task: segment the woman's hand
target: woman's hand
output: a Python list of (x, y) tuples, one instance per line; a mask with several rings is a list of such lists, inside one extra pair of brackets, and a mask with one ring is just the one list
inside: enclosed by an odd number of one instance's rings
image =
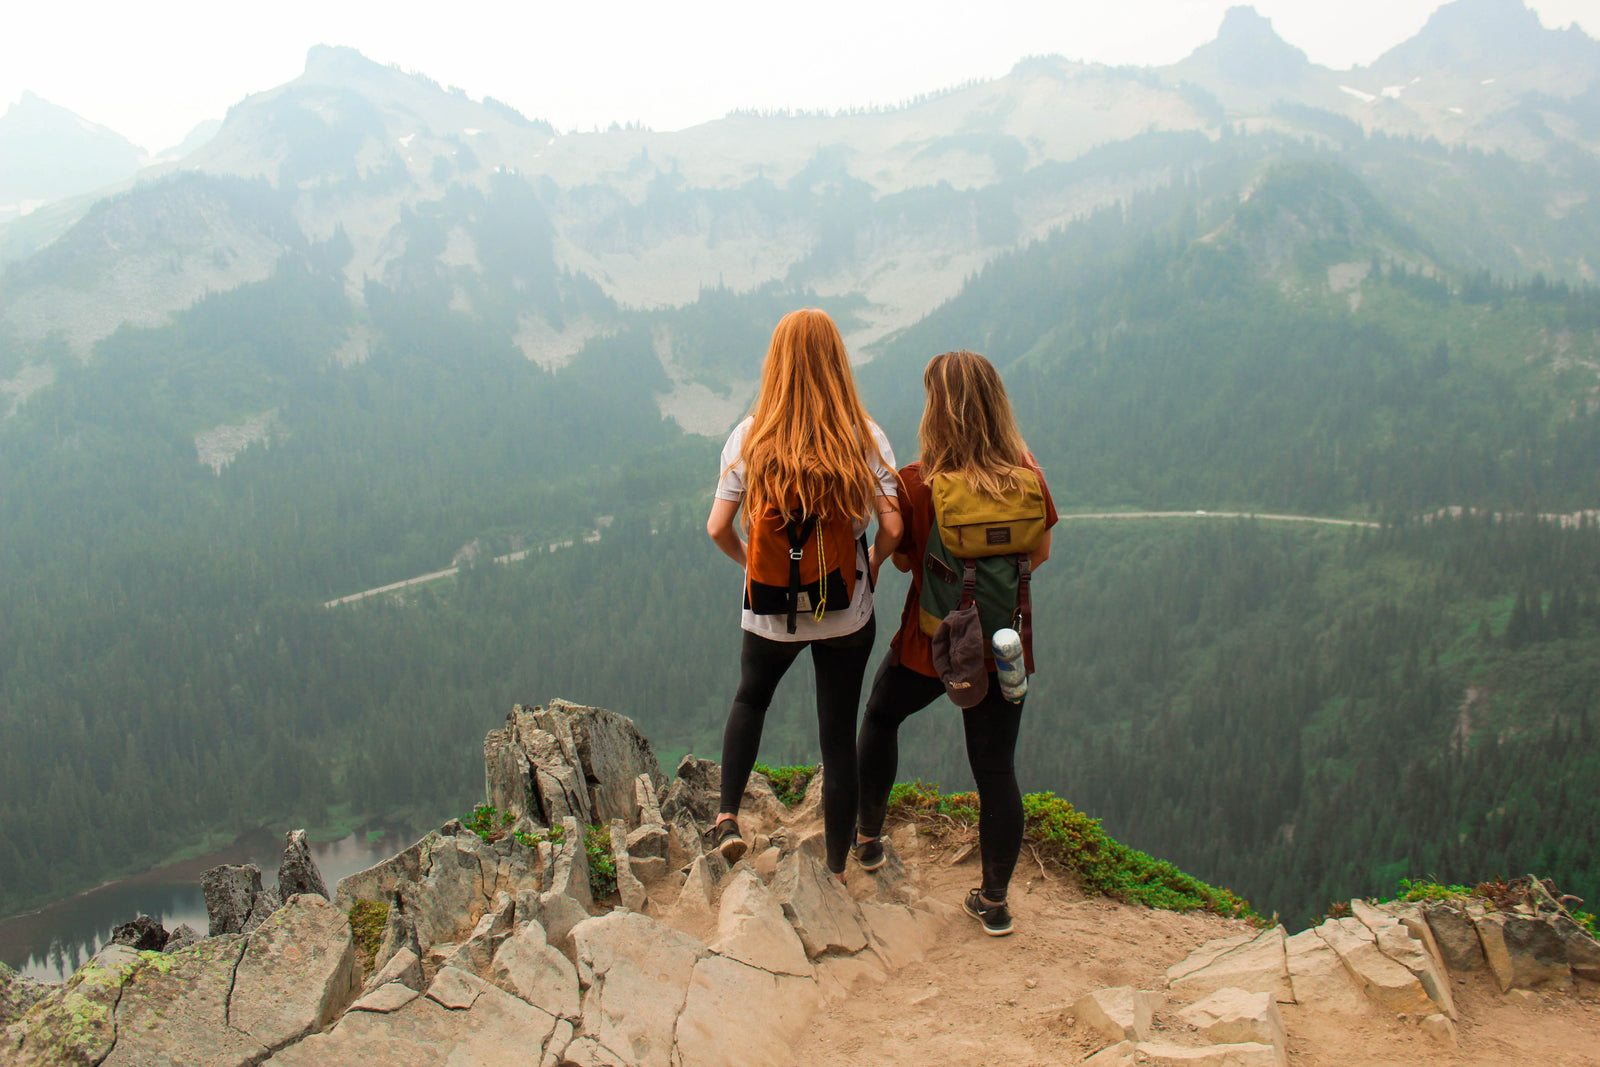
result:
[(747, 564), (746, 544), (738, 535), (735, 525), (735, 520), (742, 501), (716, 498), (707, 521), (707, 534), (720, 550), (743, 568)]

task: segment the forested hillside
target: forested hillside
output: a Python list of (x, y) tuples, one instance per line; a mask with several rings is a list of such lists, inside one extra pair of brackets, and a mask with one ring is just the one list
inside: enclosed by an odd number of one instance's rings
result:
[[(998, 363), (1063, 514), (1139, 510), (1286, 512), (1374, 521), (1367, 532), (1198, 516), (1168, 520), (1067, 519), (1038, 587), (1039, 663), (1021, 765), (1027, 789), (1055, 789), (1123, 839), (1296, 919), (1409, 874), (1463, 881), (1533, 866), (1589, 898), (1600, 892), (1593, 837), (1600, 596), (1593, 529), (1534, 518), (1600, 507), (1600, 294), (1587, 279), (1600, 256), (1591, 96), (1523, 98), (1492, 131), (1547, 123), (1523, 154), (1393, 135), (1290, 99), (1244, 114), (1198, 85), (1039, 59), (1000, 81), (883, 114), (812, 120), (746, 117), (674, 139), (627, 131), (580, 146), (492, 101), (478, 104), (344, 53), (325, 53), (299, 82), (241, 104), (197, 173), (177, 173), (97, 204), (55, 243), (6, 267), (0, 302), (0, 915), (265, 824), (438, 823), (476, 800), (478, 741), (512, 703), (559, 696), (631, 714), (665, 752), (715, 754), (735, 675), (737, 576), (702, 533), (722, 435), (749, 398), (772, 324), (793, 306), (823, 305), (862, 343), (861, 389), (904, 463), (914, 457), (922, 365), (937, 351), (972, 347)], [(946, 708), (908, 727), (903, 773), (961, 785), (965, 763)], [(1121, 107), (1104, 143), (1046, 122), (1030, 141), (1015, 94), (1047, 90), (1088, 113), (1106, 91)], [(807, 680), (799, 670), (780, 696), (761, 756), (774, 764), (815, 758)], [(455, 564), (458, 576), (332, 609), (325, 601)], [(723, 171), (730, 130), (780, 161)], [(1131, 100), (1181, 102), (1182, 123), (1133, 123)], [(980, 131), (908, 134), (942, 115)], [(896, 617), (902, 583), (886, 580), (880, 621)], [(429, 114), (439, 128), (396, 136)]]

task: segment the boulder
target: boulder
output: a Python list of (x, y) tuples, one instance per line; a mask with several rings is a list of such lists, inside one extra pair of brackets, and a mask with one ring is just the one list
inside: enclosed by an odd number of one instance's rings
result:
[(295, 895), (305, 893), (314, 894), (329, 900), (329, 895), (323, 879), (311, 855), (304, 829), (286, 831), (284, 852), (278, 873), (278, 887), (280, 899), (286, 900)]
[(1424, 1034), (1445, 1047), (1455, 1049), (1459, 1044), (1457, 1029), (1454, 1021), (1442, 1013), (1436, 1013), (1421, 1020), (1419, 1025)]
[(547, 942), (544, 928), (534, 921), (524, 925), (499, 946), (488, 977), (494, 985), (554, 1016), (576, 1020), (580, 1014), (579, 986), (576, 969), (570, 960)]
[(1425, 1016), (1437, 1012), (1440, 1008), (1430, 997), (1413, 973), (1381, 952), (1371, 931), (1355, 918), (1328, 919), (1315, 930), (1320, 938), (1337, 953), (1349, 973), (1370, 1001), (1389, 1013)]
[(772, 893), (753, 872), (742, 866), (731, 875), (722, 893), (718, 918), (717, 939), (710, 945), (713, 951), (753, 967), (774, 973), (811, 978), (813, 971), (806, 952), (794, 929), (785, 918), (783, 909)]
[(123, 945), (139, 951), (163, 951), (170, 936), (160, 922), (146, 915), (141, 914), (128, 923), (115, 926), (110, 939), (111, 943)]
[(1270, 1044), (1254, 1043), (1221, 1044), (1202, 1047), (1186, 1047), (1166, 1043), (1147, 1042), (1136, 1045), (1136, 1063), (1150, 1067), (1285, 1067), (1287, 1060), (1281, 1049)]
[(246, 939), (241, 935), (221, 935), (162, 958), (162, 965), (146, 965), (135, 970), (124, 983), (115, 1013), (116, 1042), (102, 1067), (242, 1067), (259, 1062), (269, 1051), (263, 1044), (228, 1024), (229, 994)]
[(806, 850), (798, 849), (780, 859), (772, 886), (774, 895), (783, 908), (784, 914), (799, 936), (808, 956), (814, 958), (827, 953), (856, 953), (867, 946), (867, 937), (861, 926), (858, 908), (846, 889), (827, 869), (823, 862)]
[(890, 968), (901, 968), (921, 960), (933, 945), (943, 924), (942, 917), (930, 917), (931, 913), (902, 904), (883, 904), (866, 901), (858, 903), (858, 916), (872, 950)]
[(331, 1030), (310, 1036), (273, 1056), (272, 1067), (324, 1067), (359, 1064), (387, 1067), (456, 1067), (460, 1065), (539, 1064), (541, 1051), (555, 1034), (557, 1019), (472, 975), (447, 967), (435, 981), (442, 998), (462, 1007), (447, 1007), (432, 995), (413, 997), (389, 1013), (365, 1010), (347, 1012)]
[(209, 918), (208, 937), (231, 933), (243, 933), (257, 909), (257, 900), (263, 893), (260, 869), (253, 864), (237, 865), (225, 864), (211, 868), (202, 874), (201, 887)]
[(1463, 906), (1448, 902), (1437, 902), (1427, 906), (1423, 913), (1434, 938), (1445, 966), (1451, 971), (1472, 971), (1481, 969), (1487, 964), (1475, 923)]
[(6, 1050), (6, 1067), (93, 1067), (102, 1063), (111, 1051), (116, 1038), (115, 1012), (126, 980), (145, 963), (145, 957), (125, 945), (108, 945), (29, 1010), (26, 1028), (15, 1026), (7, 1030), (7, 1038), (16, 1037), (18, 1042)]
[(1361, 1015), (1371, 1012), (1371, 1004), (1337, 953), (1320, 937), (1315, 929), (1308, 929), (1288, 938), (1285, 944), (1287, 960), (1295, 1002), (1309, 1010), (1347, 1015)]
[(634, 861), (658, 858), (663, 861), (663, 869), (669, 854), (669, 832), (663, 824), (642, 824), (632, 831), (625, 834), (623, 840), (628, 853)]
[(511, 935), (514, 917), (514, 900), (509, 894), (499, 893), (493, 907), (482, 916), (466, 939), (459, 943), (444, 963), (483, 978), (488, 978), (495, 955), (501, 944)]
[(348, 920), (331, 904), (319, 896), (305, 894), (294, 896), (249, 937), (235, 973), (228, 1008), (228, 1023), (274, 1051), (330, 1024), (355, 998), (360, 986), (360, 970)]
[(1373, 907), (1361, 899), (1351, 900), (1352, 913), (1373, 935), (1379, 950), (1391, 959), (1405, 967), (1417, 978), (1428, 995), (1444, 1014), (1454, 1020), (1457, 1016), (1447, 972), (1428, 950), (1425, 942), (1417, 938), (1409, 928), (1394, 916)]
[[(700, 959), (694, 968), (685, 1004), (675, 1026), (675, 1062), (696, 1067), (776, 1067), (793, 1062), (793, 1045), (821, 1003), (817, 984), (811, 980), (753, 968), (731, 958), (713, 955)], [(730, 1027), (729, 1019), (759, 1019), (759, 1025)]]
[(1489, 967), (1503, 992), (1513, 989), (1536, 989), (1548, 985), (1569, 984), (1571, 977), (1566, 946), (1560, 935), (1542, 918), (1504, 912), (1488, 912), (1474, 919)]
[(1286, 934), (1282, 926), (1278, 926), (1211, 956), (1199, 966), (1192, 966), (1193, 957), (1167, 970), (1170, 989), (1183, 998), (1194, 998), (1228, 987), (1272, 994), (1279, 1002), (1293, 1003), (1293, 993), (1289, 977), (1285, 946)]
[(1099, 1051), (1084, 1061), (1084, 1067), (1134, 1067), (1138, 1063), (1136, 1043), (1131, 1041), (1121, 1041)]
[(570, 960), (576, 963), (577, 951), (572, 932), (580, 924), (590, 918), (589, 911), (564, 893), (546, 892), (540, 896), (539, 922), (543, 927), (547, 941)]
[(1150, 1038), (1153, 1015), (1160, 1003), (1160, 998), (1154, 994), (1138, 990), (1130, 985), (1093, 991), (1079, 998), (1072, 1010), (1078, 1022), (1091, 1027), (1113, 1041), (1145, 1041)]
[(1573, 975), (1591, 981), (1600, 982), (1600, 943), (1578, 924), (1565, 916), (1557, 916), (1549, 921), (1552, 929), (1562, 940), (1566, 950), (1567, 961)]
[(691, 916), (699, 914), (715, 915), (719, 885), (729, 872), (728, 865), (720, 852), (713, 850), (698, 857), (691, 863), (674, 908), (675, 912)]
[(1218, 991), (1177, 1013), (1180, 1019), (1204, 1033), (1215, 1043), (1251, 1043), (1270, 1044), (1281, 1050), (1287, 1049), (1287, 1033), (1276, 1002), (1270, 995), (1229, 988)]
[(572, 931), (578, 954), (579, 977), (586, 987), (582, 1007), (585, 1033), (640, 1067), (670, 1067), (675, 1024), (684, 1007), (695, 965), (709, 952), (704, 943), (635, 912), (617, 911), (582, 922)]

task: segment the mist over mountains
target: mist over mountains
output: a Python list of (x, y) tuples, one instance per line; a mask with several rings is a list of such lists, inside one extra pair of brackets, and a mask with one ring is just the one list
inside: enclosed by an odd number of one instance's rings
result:
[[(1560, 878), (1600, 880), (1580, 848), (1592, 803), (1493, 802), (1538, 754), (1559, 789), (1600, 770), (1595, 702), (1535, 686), (1580, 678), (1600, 654), (1600, 575), (1586, 559), (1593, 530), (1414, 522), (1445, 508), (1526, 516), (1595, 508), (1600, 464), (1600, 45), (1577, 30), (1549, 31), (1517, 0), (1457, 0), (1368, 68), (1319, 68), (1250, 8), (1233, 8), (1214, 41), (1166, 69), (1109, 68), (1035, 56), (1002, 78), (859, 114), (739, 114), (679, 132), (571, 132), (331, 46), (314, 48), (299, 79), (240, 101), (206, 142), (101, 198), (57, 199), (0, 227), (0, 723), (9, 818), (0, 832), (1, 912), (148, 862), (200, 838), (292, 816), (310, 825), (386, 815), (431, 822), (470, 801), (475, 783), (418, 757), (478, 738), (511, 701), (563, 695), (633, 714), (670, 755), (715, 748), (735, 660), (724, 569), (699, 534), (719, 440), (748, 407), (772, 323), (795, 305), (823, 305), (842, 322), (871, 411), (910, 460), (923, 362), (938, 350), (972, 346), (1001, 366), (1062, 510), (1278, 510), (1390, 522), (1385, 535), (1069, 523), (1041, 588), (1041, 634), (1053, 631), (1024, 740), (1029, 788), (1057, 789), (1133, 842), (1299, 913), (1420, 865), (1523, 863), (1550, 841)], [(931, 729), (907, 740), (907, 771), (961, 780), (960, 746)], [(806, 758), (804, 692), (783, 696), (763, 758)], [(358, 608), (323, 609), (324, 601), (451, 565), (461, 576)], [(1414, 817), (1385, 818), (1396, 780)], [(596, 670), (583, 648), (627, 649)], [(83, 829), (112, 821), (111, 846)]]

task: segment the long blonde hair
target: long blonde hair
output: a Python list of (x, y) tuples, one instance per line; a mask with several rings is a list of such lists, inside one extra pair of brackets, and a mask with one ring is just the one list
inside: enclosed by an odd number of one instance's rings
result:
[(1005, 388), (996, 369), (984, 356), (963, 349), (934, 356), (923, 373), (927, 400), (918, 433), (923, 478), (939, 474), (957, 474), (980, 492), (996, 498), (1017, 486), (1016, 472), (1029, 463), (1029, 452), (1017, 426)]
[(880, 456), (858, 396), (842, 337), (832, 319), (820, 309), (799, 309), (783, 317), (774, 330), (751, 414), (753, 421), (742, 442), (741, 455), (746, 474), (745, 522), (773, 507), (785, 513), (795, 497), (805, 512), (824, 518), (870, 516), (876, 490), (867, 456)]

